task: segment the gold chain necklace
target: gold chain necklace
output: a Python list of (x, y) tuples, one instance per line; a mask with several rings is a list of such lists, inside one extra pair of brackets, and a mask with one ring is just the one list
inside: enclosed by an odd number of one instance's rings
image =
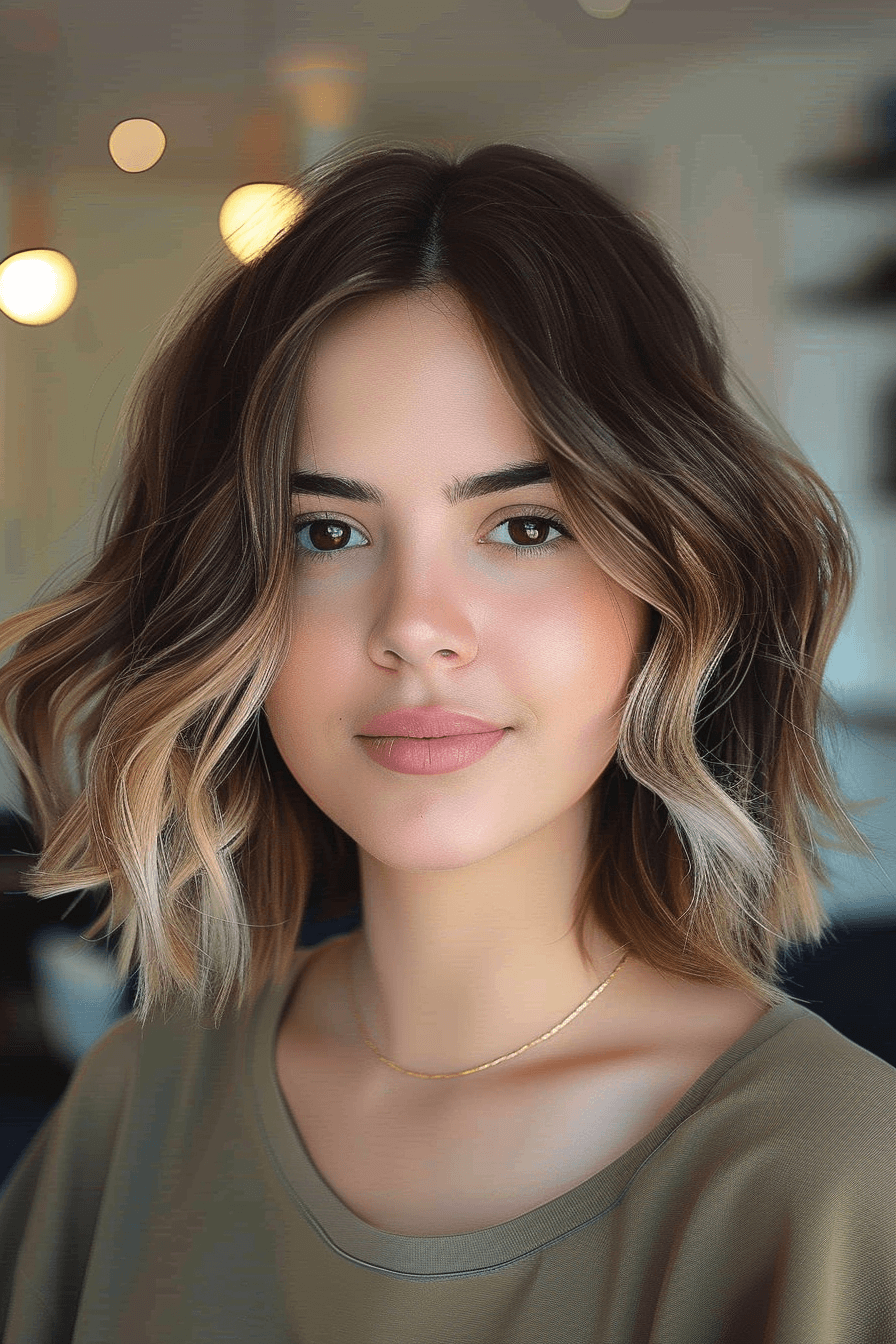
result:
[(367, 1034), (359, 1014), (350, 965), (348, 978), (352, 1010), (364, 1041), (380, 1060), (394, 1069), (409, 1076), (433, 1079), (449, 1078), (463, 1076), (483, 1070), (515, 1057), (535, 1045), (548, 1039), (576, 1018), (612, 980), (627, 958), (629, 953), (625, 953), (620, 962), (610, 976), (588, 995), (586, 999), (565, 1018), (553, 1028), (529, 1043), (513, 1051), (487, 1063), (472, 1068), (450, 1073), (429, 1074), (406, 1069), (382, 1055)]

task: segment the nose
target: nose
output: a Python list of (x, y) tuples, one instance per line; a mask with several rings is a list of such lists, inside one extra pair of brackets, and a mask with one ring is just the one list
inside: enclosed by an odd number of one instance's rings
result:
[(424, 581), (420, 571), (409, 567), (408, 571), (392, 579), (390, 590), (373, 622), (369, 639), (370, 655), (376, 661), (398, 660), (425, 669), (436, 659), (439, 665), (463, 665), (476, 657), (479, 639), (470, 609), (471, 603), (461, 595), (457, 574), (443, 574), (440, 579), (430, 572)]

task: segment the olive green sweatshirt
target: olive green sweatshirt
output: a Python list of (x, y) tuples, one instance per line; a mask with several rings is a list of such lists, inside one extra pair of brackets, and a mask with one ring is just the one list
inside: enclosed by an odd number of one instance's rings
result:
[(896, 1344), (896, 1068), (852, 1042), (791, 997), (770, 1010), (712, 1064), (646, 1137), (577, 1187), (510, 1221), (459, 1236), (404, 1236), (374, 1228), (348, 1209), (315, 1169), (280, 1091), (273, 1060), (277, 1026), (307, 954), (301, 948), (287, 978), (269, 985), (253, 1009), (207, 1029), (176, 1015), (143, 1028), (129, 1013), (81, 1058), (68, 1086), (0, 1189), (0, 1338), (4, 1344), (543, 1344)]

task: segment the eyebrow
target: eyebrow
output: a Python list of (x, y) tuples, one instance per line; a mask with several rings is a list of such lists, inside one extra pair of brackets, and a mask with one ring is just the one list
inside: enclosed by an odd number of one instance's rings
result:
[[(443, 497), (452, 505), (478, 497), (503, 491), (552, 481), (550, 464), (541, 460), (517, 463), (495, 471), (473, 476), (462, 480), (455, 477), (451, 483), (442, 488)], [(384, 506), (386, 501), (381, 492), (371, 484), (353, 479), (307, 471), (296, 471), (290, 474), (290, 494), (303, 493), (331, 496), (342, 499)]]

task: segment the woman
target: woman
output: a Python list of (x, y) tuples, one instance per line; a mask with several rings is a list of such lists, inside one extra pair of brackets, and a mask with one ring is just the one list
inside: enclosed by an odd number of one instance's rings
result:
[[(822, 690), (822, 671), (853, 591), (854, 544), (835, 496), (784, 437), (767, 432), (734, 402), (716, 327), (647, 226), (569, 164), (519, 145), (489, 145), (461, 157), (427, 147), (360, 141), (299, 177), (303, 214), (257, 262), (206, 281), (158, 340), (132, 398), (120, 489), (100, 558), (77, 585), (0, 627), (15, 654), (0, 674), (3, 723), (43, 846), (30, 894), (108, 887), (109, 907), (88, 932), (119, 928), (118, 970), (139, 970), (136, 1008), (93, 1047), (8, 1181), (0, 1203), (6, 1340), (544, 1341), (866, 1341), (894, 1328), (896, 1073), (781, 990), (781, 953), (825, 934), (813, 808), (851, 849), (863, 849), (818, 739), (835, 707)], [(356, 916), (352, 929), (311, 948), (299, 941), (314, 882), (329, 918)], [(63, 778), (61, 748), (71, 715), (99, 693), (80, 740), (82, 778), (73, 791)]]

